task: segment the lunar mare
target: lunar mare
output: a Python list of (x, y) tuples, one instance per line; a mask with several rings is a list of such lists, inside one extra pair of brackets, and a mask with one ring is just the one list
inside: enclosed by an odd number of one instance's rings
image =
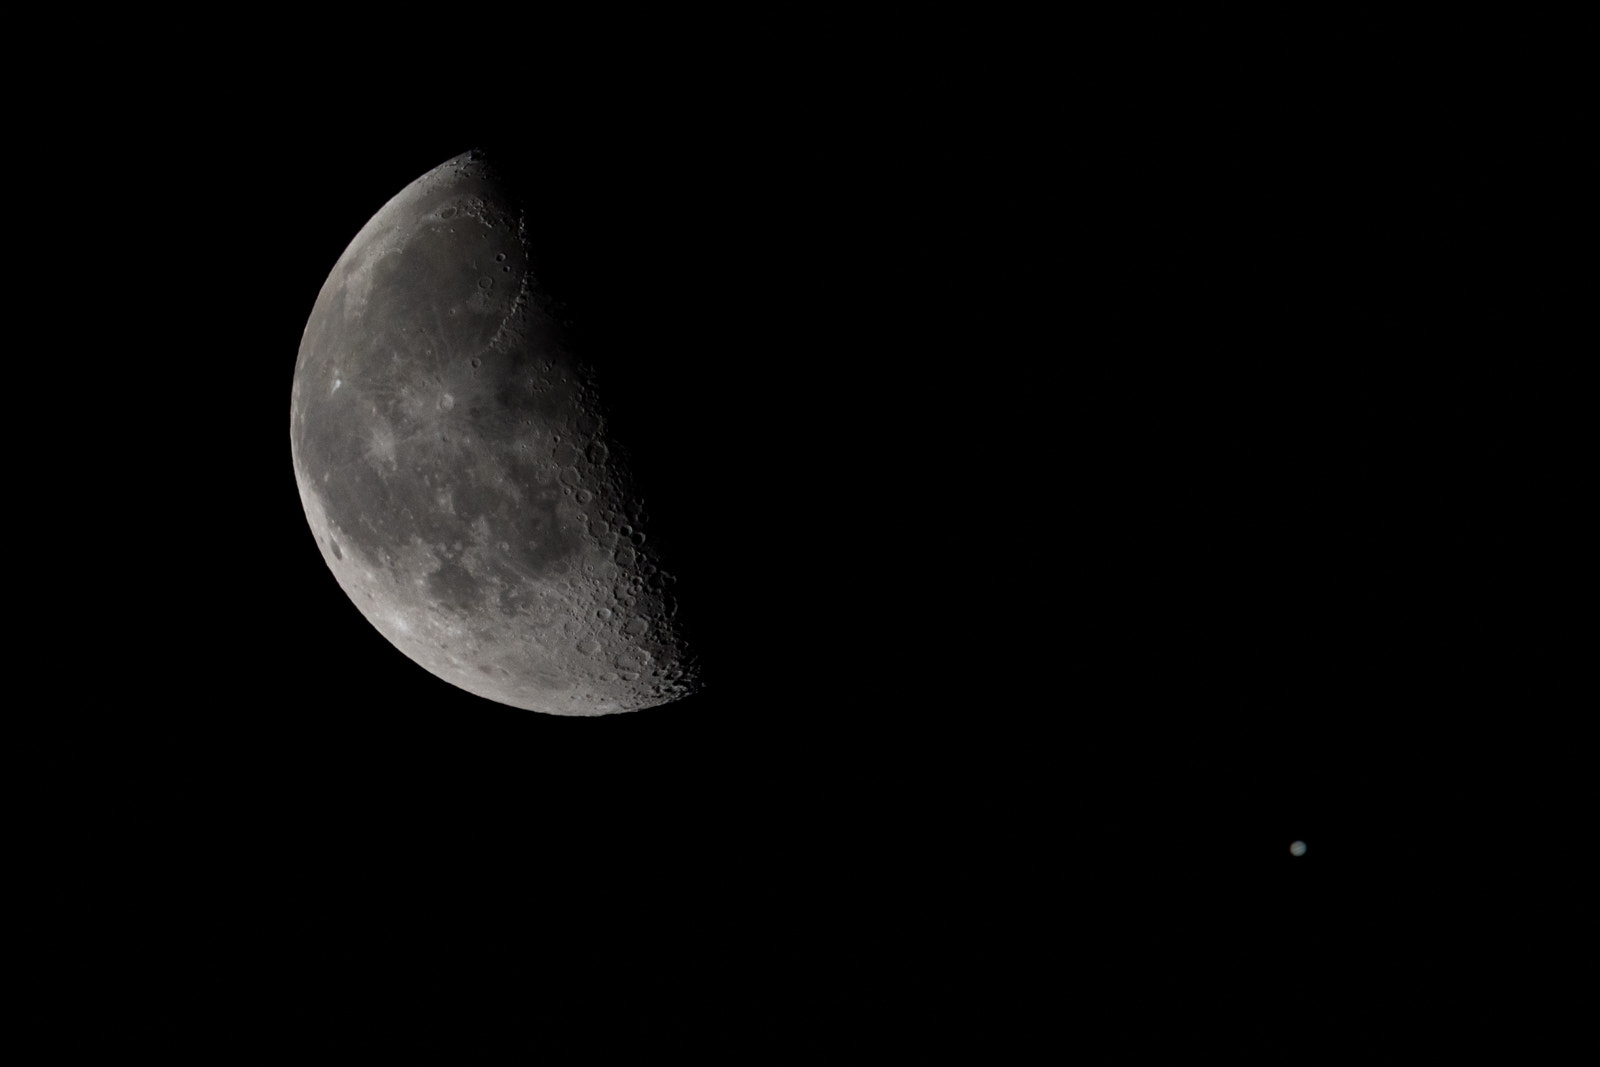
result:
[(382, 207), (346, 248), (319, 293), (302, 338), (291, 395), (291, 452), (302, 505), (323, 557), (344, 592), (387, 640), (430, 673), (468, 692), (512, 706), (553, 714), (592, 715), (636, 710), (670, 702), (698, 688), (700, 674), (682, 632), (671, 573), (646, 533), (648, 516), (600, 397), (594, 368), (567, 349), (554, 303), (535, 277), (525, 215), (507, 183), (480, 153), (466, 153), (421, 176)]

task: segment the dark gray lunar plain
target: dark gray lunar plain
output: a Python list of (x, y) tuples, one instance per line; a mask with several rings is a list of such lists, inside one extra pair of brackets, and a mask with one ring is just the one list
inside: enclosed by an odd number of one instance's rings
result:
[(478, 152), (451, 159), (410, 184), (372, 216), (343, 253), (319, 293), (302, 338), (292, 389), (290, 446), (302, 504), (322, 555), (343, 590), (380, 633), (412, 660), (452, 685), (497, 702), (554, 715), (595, 715), (636, 710), (674, 701), (697, 688), (699, 674), (677, 619), (674, 581), (647, 535), (642, 503), (599, 400), (594, 370), (564, 348), (556, 310), (532, 273), (526, 218), (510, 186)]

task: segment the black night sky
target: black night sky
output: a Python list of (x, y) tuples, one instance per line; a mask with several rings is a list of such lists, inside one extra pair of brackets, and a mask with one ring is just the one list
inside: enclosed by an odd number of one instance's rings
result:
[[(496, 77), (428, 90), (408, 63), (236, 66), (231, 57), (133, 64), (22, 141), (50, 257), (45, 332), (93, 398), (73, 411), (69, 469), (42, 515), (83, 574), (43, 691), (51, 710), (24, 825), (39, 902), (22, 920), (44, 948), (34, 990), (59, 1041), (232, 1061), (251, 1051), (300, 1062), (410, 1051), (433, 1063), (724, 1054), (746, 1062), (898, 1060), (943, 1050), (961, 1062), (1011, 1062), (1025, 1048), (1060, 1062), (1144, 1062), (1204, 1050), (1280, 1063), (1501, 1033), (1497, 880), (1521, 848), (1509, 796), (1539, 722), (1542, 645), (1520, 604), (1537, 583), (1527, 524), (1545, 492), (1525, 449), (1578, 286), (1534, 246), (1589, 224), (1569, 207), (1594, 176), (1473, 78), (1411, 81), (1398, 57), (1306, 76), (1037, 61), (895, 66), (870, 51), (834, 61), (557, 65), (490, 58)], [(454, 691), (387, 645), (336, 587), (302, 515), (288, 452), (289, 391), (301, 330), (327, 272), (368, 216), (426, 169), (478, 144), (520, 153), (551, 216), (550, 259), (587, 349), (624, 383), (610, 399), (646, 447), (652, 510), (680, 530), (704, 618), (707, 689), (676, 706), (589, 721), (537, 716)]]

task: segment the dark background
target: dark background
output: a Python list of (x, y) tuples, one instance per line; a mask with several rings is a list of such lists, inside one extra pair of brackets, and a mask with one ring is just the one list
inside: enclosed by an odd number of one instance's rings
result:
[[(1557, 374), (1593, 342), (1565, 332), (1583, 275), (1559, 268), (1593, 223), (1577, 195), (1596, 173), (1486, 68), (1433, 71), (1354, 28), (1339, 61), (1309, 69), (1294, 52), (1246, 65), (1083, 43), (1041, 56), (1020, 47), (870, 46), (791, 56), (563, 59), (485, 35), (469, 62), (432, 58), (427, 36), (354, 65), (285, 50), (258, 67), (225, 50), (80, 70), (84, 103), (51, 112), (17, 162), (20, 222), (37, 230), (47, 364), (74, 379), (66, 434), (32, 520), (76, 563), (65, 615), (35, 639), (55, 678), (24, 826), (40, 903), (18, 921), (45, 948), (34, 989), (58, 1038), (138, 1049), (346, 1056), (403, 1048), (455, 1063), (495, 1057), (722, 1053), (760, 1060), (1037, 1046), (1105, 1062), (1198, 1048), (1272, 1058), (1473, 1041), (1532, 1025), (1504, 1000), (1505, 965), (1527, 938), (1505, 895), (1529, 860), (1512, 807), (1538, 751), (1565, 728), (1542, 680), (1555, 650), (1534, 616)], [(288, 396), (301, 329), (327, 272), (367, 217), (423, 171), (477, 144), (519, 152), (544, 215), (550, 270), (634, 435), (655, 519), (676, 537), (702, 625), (707, 689), (676, 706), (590, 721), (538, 716), (456, 692), (385, 644), (333, 583), (304, 524), (288, 455)]]

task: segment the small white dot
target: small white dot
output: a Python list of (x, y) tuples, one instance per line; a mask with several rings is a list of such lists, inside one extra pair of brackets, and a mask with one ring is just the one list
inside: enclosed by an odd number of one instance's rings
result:
[(1304, 841), (1295, 841), (1290, 846), (1289, 850), (1292, 855), (1297, 857), (1305, 854), (1308, 849)]

